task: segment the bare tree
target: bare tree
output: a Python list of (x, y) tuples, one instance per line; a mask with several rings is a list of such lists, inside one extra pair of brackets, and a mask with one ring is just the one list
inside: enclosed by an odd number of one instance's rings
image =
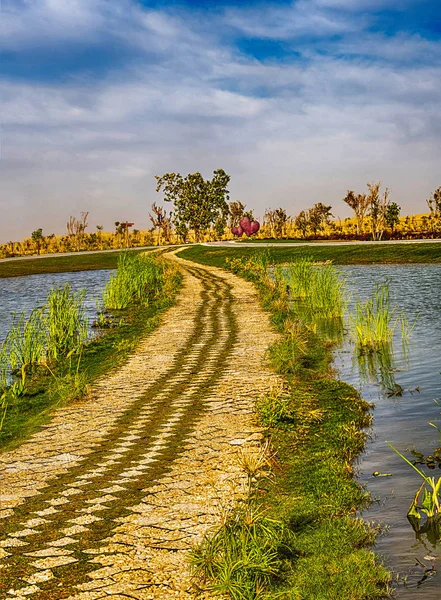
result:
[(82, 211), (80, 220), (72, 216), (69, 217), (69, 221), (67, 223), (67, 231), (69, 236), (75, 238), (77, 251), (81, 250), (82, 239), (83, 241), (85, 231), (87, 227), (87, 219), (89, 212)]
[(168, 216), (166, 211), (163, 207), (159, 206), (157, 206), (155, 202), (152, 205), (152, 213), (154, 214), (149, 213), (149, 217), (154, 227), (158, 229), (159, 233), (158, 246), (161, 242), (162, 234), (164, 237), (166, 242), (170, 241), (171, 230), (172, 226), (172, 217), (173, 213), (171, 211)]
[(288, 216), (286, 210), (281, 207), (276, 209), (267, 209), (264, 215), (264, 223), (270, 227), (272, 237), (279, 239), (283, 237), (285, 227), (288, 220)]
[(356, 217), (357, 231), (357, 235), (360, 235), (363, 231), (364, 220), (370, 205), (370, 201), (368, 195), (364, 194), (355, 194), (353, 190), (348, 190), (348, 191), (343, 201), (351, 207), (354, 212)]
[(431, 197), (428, 199), (426, 201), (430, 211), (430, 215), (429, 220), (432, 226), (432, 231), (438, 228), (441, 223), (441, 186), (433, 192)]
[(230, 228), (238, 226), (241, 218), (245, 216), (245, 206), (242, 202), (238, 201), (233, 201), (229, 203), (229, 224)]
[(371, 221), (371, 228), (372, 238), (375, 242), (381, 240), (386, 226), (386, 217), (390, 201), (389, 197), (390, 195), (390, 191), (387, 187), (381, 197), (380, 192), (381, 182), (367, 184), (369, 191), (367, 197), (369, 201), (369, 214)]

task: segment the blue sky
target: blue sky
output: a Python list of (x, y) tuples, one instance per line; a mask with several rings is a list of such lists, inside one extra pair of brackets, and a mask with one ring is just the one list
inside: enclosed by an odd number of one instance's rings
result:
[(161, 199), (155, 192), (154, 175), (170, 171), (185, 173), (200, 170), (207, 178), (219, 166), (231, 174), (231, 193), (262, 217), (265, 208), (283, 206), (292, 215), (320, 200), (332, 205), (336, 217), (350, 214), (341, 200), (348, 188), (363, 192), (368, 181), (379, 180), (392, 189), (392, 199), (401, 205), (405, 213), (426, 211), (425, 199), (441, 184), (441, 3), (437, 0), (314, 0), (256, 2), (251, 0), (214, 2), (193, 1), (77, 0), (2, 0), (2, 13), (0, 78), (2, 114), (0, 202), (3, 216), (0, 225), (0, 241), (19, 239), (41, 226), (45, 233), (63, 233), (69, 216), (88, 209), (90, 229), (101, 223), (109, 230), (115, 220), (133, 220), (138, 228), (149, 228), (148, 212), (152, 202)]

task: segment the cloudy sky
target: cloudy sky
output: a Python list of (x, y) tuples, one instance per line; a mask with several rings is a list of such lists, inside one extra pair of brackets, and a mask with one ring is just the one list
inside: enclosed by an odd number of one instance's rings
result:
[(231, 199), (240, 199), (260, 217), (266, 208), (282, 206), (292, 215), (320, 200), (333, 206), (333, 215), (343, 217), (351, 214), (341, 200), (348, 188), (364, 192), (367, 181), (382, 180), (406, 214), (426, 211), (425, 199), (441, 184), (441, 3), (437, 0), (302, 0), (291, 1), (209, 0), (1, 0), (1, 125), (0, 242), (22, 238), (40, 226), (44, 234), (65, 232), (67, 218), (89, 210), (89, 230), (100, 224), (108, 231), (116, 220), (132, 220), (137, 228), (149, 228), (148, 210), (162, 197), (155, 192), (154, 174), (201, 171), (207, 178), (220, 166), (231, 175)]

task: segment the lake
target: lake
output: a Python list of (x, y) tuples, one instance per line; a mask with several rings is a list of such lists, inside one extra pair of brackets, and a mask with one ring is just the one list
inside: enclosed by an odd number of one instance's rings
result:
[(97, 314), (96, 301), (102, 297), (102, 293), (112, 271), (108, 270), (100, 270), (96, 271), (85, 271), (62, 273), (32, 275), (21, 277), (0, 279), (0, 342), (3, 341), (11, 325), (14, 311), (18, 313), (24, 311), (28, 316), (32, 310), (45, 304), (47, 295), (50, 288), (64, 286), (67, 281), (75, 292), (86, 288), (87, 293), (84, 305), (90, 323)]
[[(359, 479), (376, 500), (370, 509), (361, 514), (366, 520), (380, 522), (387, 526), (387, 530), (377, 538), (376, 551), (385, 558), (387, 566), (407, 579), (406, 585), (398, 585), (397, 597), (401, 599), (438, 600), (441, 596), (441, 550), (439, 544), (433, 545), (423, 534), (418, 540), (406, 517), (407, 511), (422, 480), (407, 464), (386, 445), (386, 439), (408, 457), (407, 449), (417, 449), (426, 455), (432, 453), (434, 448), (441, 445), (438, 432), (428, 424), (432, 421), (440, 426), (440, 408), (434, 400), (441, 397), (441, 265), (376, 265), (339, 267), (347, 280), (352, 306), (356, 297), (365, 299), (372, 293), (375, 282), (390, 281), (392, 304), (398, 304), (406, 313), (411, 324), (417, 319), (406, 350), (395, 335), (393, 364), (382, 372), (372, 376), (365, 373), (354, 356), (354, 347), (347, 334), (345, 343), (335, 351), (335, 366), (341, 378), (359, 389), (365, 399), (375, 404), (373, 428), (364, 454), (359, 460)], [(439, 565), (440, 575), (430, 574), (423, 582), (424, 566), (430, 569), (432, 561), (429, 557), (434, 557), (435, 568)], [(441, 470), (425, 470), (430, 475), (441, 476)], [(393, 475), (390, 477), (373, 477), (374, 472)], [(393, 391), (402, 389), (402, 395), (393, 395)]]

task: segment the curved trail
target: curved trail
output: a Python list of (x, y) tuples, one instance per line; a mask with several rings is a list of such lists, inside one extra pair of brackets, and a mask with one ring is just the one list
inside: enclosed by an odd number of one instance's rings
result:
[(258, 442), (262, 435), (253, 418), (254, 399), (277, 383), (277, 378), (263, 364), (264, 349), (275, 340), (266, 315), (260, 308), (252, 285), (230, 274), (177, 259), (185, 271), (183, 290), (177, 305), (168, 311), (160, 328), (145, 339), (124, 367), (96, 384), (92, 398), (58, 411), (49, 425), (16, 450), (0, 455), (1, 506), (0, 511), (0, 598), (95, 600), (99, 598), (193, 598), (187, 565), (186, 551), (219, 519), (220, 508), (240, 494), (241, 474), (237, 459), (237, 447)]

